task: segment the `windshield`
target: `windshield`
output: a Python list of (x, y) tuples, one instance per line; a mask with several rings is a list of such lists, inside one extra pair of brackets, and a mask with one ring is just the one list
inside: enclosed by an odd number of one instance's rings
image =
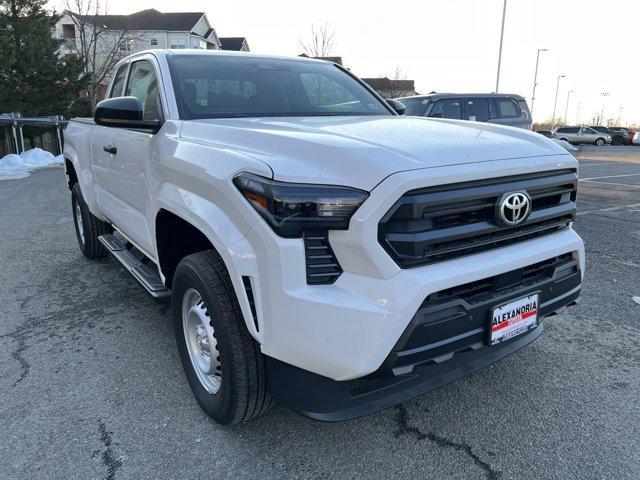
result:
[(197, 55), (176, 55), (170, 58), (173, 66), (174, 88), (182, 118), (186, 119), (273, 116), (324, 116), (369, 115), (393, 115), (389, 109), (356, 80), (333, 64), (298, 60), (235, 56)]

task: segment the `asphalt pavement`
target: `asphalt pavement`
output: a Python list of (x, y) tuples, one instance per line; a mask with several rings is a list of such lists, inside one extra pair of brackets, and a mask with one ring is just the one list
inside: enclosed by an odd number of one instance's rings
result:
[(586, 241), (587, 269), (580, 305), (546, 320), (542, 338), (507, 359), (406, 404), (354, 421), (330, 424), (311, 421), (280, 407), (245, 425), (228, 429), (218, 426), (202, 413), (191, 395), (178, 358), (168, 308), (154, 303), (113, 259), (92, 262), (80, 255), (73, 230), (69, 196), (61, 168), (38, 170), (26, 179), (0, 181), (0, 452), (0, 479), (105, 479), (312, 478), (553, 479), (640, 479), (640, 306), (632, 298), (640, 295), (640, 148), (628, 154), (613, 146), (593, 152), (587, 147), (581, 151), (579, 211), (575, 227)]

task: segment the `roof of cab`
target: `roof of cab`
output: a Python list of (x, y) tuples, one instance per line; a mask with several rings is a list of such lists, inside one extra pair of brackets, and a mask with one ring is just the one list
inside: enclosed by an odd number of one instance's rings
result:
[(192, 49), (148, 49), (136, 53), (127, 58), (135, 57), (144, 54), (150, 54), (167, 57), (172, 56), (189, 55), (212, 56), (237, 57), (248, 57), (270, 59), (293, 60), (304, 62), (311, 62), (332, 63), (325, 60), (307, 57), (274, 55), (240, 51), (218, 50)]
[(491, 98), (508, 97), (513, 98), (517, 100), (525, 100), (522, 96), (517, 94), (503, 93), (432, 93), (430, 94), (422, 95), (418, 95), (403, 97), (399, 97), (398, 100), (413, 98), (418, 99), (434, 99), (455, 97), (478, 98)]

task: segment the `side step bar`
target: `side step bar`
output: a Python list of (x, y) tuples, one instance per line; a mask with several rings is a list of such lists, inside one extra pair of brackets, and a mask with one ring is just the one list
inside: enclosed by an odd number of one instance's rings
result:
[(144, 289), (152, 296), (154, 300), (160, 303), (167, 303), (170, 301), (171, 293), (164, 285), (157, 273), (151, 269), (141, 261), (115, 237), (109, 234), (100, 236), (99, 240), (102, 244), (133, 276)]

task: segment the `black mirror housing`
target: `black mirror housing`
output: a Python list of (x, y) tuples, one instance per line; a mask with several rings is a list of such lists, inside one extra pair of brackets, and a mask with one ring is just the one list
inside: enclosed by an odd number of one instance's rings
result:
[(404, 115), (405, 113), (405, 105), (399, 101), (394, 99), (387, 99), (386, 101), (389, 106), (399, 115)]
[(139, 99), (135, 97), (129, 96), (127, 97), (117, 97), (104, 100), (97, 104), (94, 115), (94, 120), (97, 125), (108, 127), (123, 128), (127, 128), (146, 131), (153, 133), (157, 132), (161, 126), (161, 120), (143, 120), (143, 108)]

